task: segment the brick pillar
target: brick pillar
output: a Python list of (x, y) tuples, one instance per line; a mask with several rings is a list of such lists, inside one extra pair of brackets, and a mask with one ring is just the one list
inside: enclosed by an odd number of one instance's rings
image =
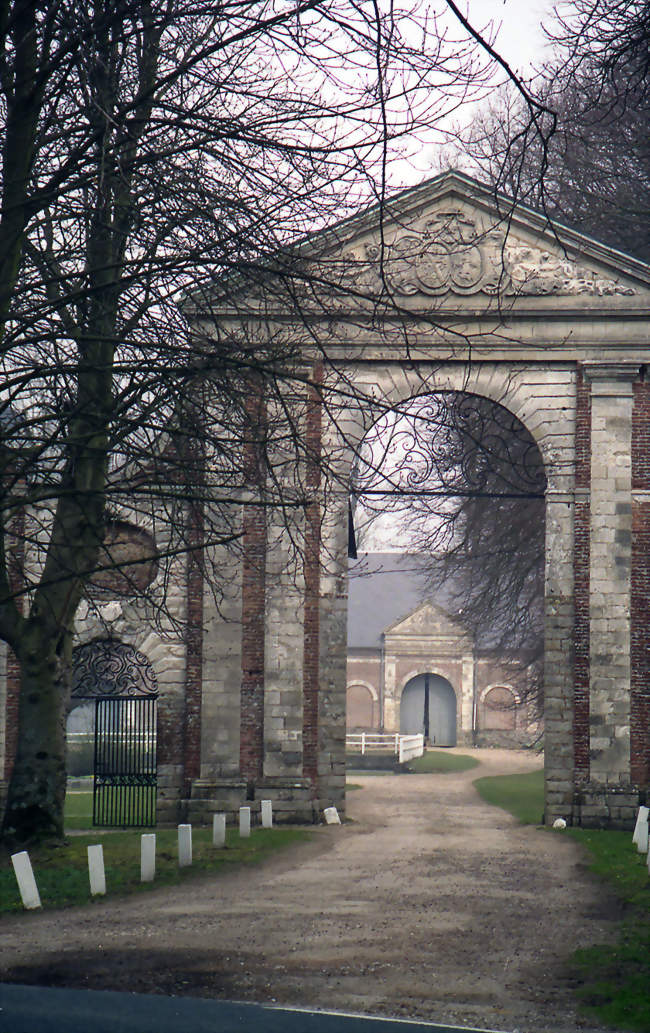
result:
[(601, 784), (630, 784), (631, 594), (632, 484), (632, 428), (633, 382), (638, 373), (638, 367), (621, 363), (588, 366), (585, 371), (591, 383), (591, 457), (590, 540), (590, 781)]
[(304, 576), (303, 700), (303, 775), (311, 780), (313, 797), (318, 796), (318, 765), (319, 733), (318, 718), (320, 663), (320, 594), (321, 508), (319, 498), (321, 481), (322, 425), (321, 401), (318, 386), (323, 382), (323, 367), (319, 362), (313, 371), (313, 386), (309, 388), (306, 418), (305, 444), (307, 453), (306, 490), (315, 499), (305, 508)]
[(265, 471), (260, 444), (266, 423), (266, 412), (262, 385), (257, 381), (251, 385), (251, 393), (247, 404), (250, 432), (250, 439), (244, 448), (245, 477), (257, 495), (256, 502), (244, 506), (243, 521), (242, 598), (242, 626), (241, 659), (242, 670), (240, 724), (240, 773), (250, 783), (263, 776), (264, 744), (265, 614), (266, 610), (266, 516), (263, 504)]
[(574, 699), (573, 732), (575, 781), (578, 785), (589, 780), (589, 653), (590, 647), (589, 626), (590, 578), (590, 505), (589, 496), (591, 477), (591, 388), (579, 369), (577, 379), (575, 453), (574, 568)]
[(648, 638), (650, 623), (650, 384), (645, 381), (634, 385), (632, 441), (632, 559), (631, 582), (631, 674), (630, 729), (631, 779), (637, 786), (647, 786), (650, 782), (650, 642)]

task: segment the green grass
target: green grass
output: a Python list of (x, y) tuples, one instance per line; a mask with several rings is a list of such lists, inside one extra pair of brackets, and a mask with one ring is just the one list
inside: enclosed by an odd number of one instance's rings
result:
[(578, 983), (576, 992), (584, 1011), (619, 1030), (627, 1029), (647, 1033), (650, 1029), (650, 879), (645, 855), (638, 854), (629, 832), (577, 829), (568, 829), (566, 833), (583, 845), (591, 856), (590, 869), (599, 877), (610, 884), (623, 904), (625, 915), (616, 944), (596, 945), (576, 952), (572, 957), (571, 973)]
[(428, 749), (423, 755), (408, 762), (410, 770), (414, 773), (445, 773), (460, 772), (474, 768), (480, 763), (476, 758), (461, 754), (454, 754), (442, 749)]
[[(619, 1031), (628, 1030), (644, 1033), (650, 1032), (650, 879), (645, 855), (639, 855), (628, 831), (591, 830), (575, 828), (562, 832), (582, 844), (590, 858), (590, 870), (613, 888), (624, 907), (625, 918), (620, 927), (618, 940), (615, 944), (597, 945), (577, 951), (570, 959), (569, 974), (576, 985), (575, 991), (584, 1012)], [(510, 812), (523, 823), (538, 824), (543, 808), (543, 772), (535, 772), (525, 775), (478, 778), (474, 783), (483, 799)]]
[[(191, 868), (179, 869), (177, 861), (177, 831), (173, 829), (156, 830), (156, 877), (153, 883), (140, 883), (140, 830), (97, 833), (72, 837), (60, 846), (44, 846), (28, 850), (44, 908), (54, 909), (92, 902), (94, 906), (99, 906), (111, 896), (141, 892), (164, 885), (176, 884), (199, 875), (216, 874), (235, 866), (257, 863), (274, 851), (309, 838), (309, 830), (297, 828), (275, 828), (267, 830), (253, 829), (250, 838), (241, 840), (236, 830), (228, 830), (226, 848), (218, 850), (212, 847), (212, 829), (193, 829), (193, 863)], [(20, 911), (22, 906), (9, 853), (3, 851), (0, 855), (0, 913)], [(87, 862), (87, 845), (102, 843), (107, 885), (107, 898), (90, 898)]]
[(92, 792), (80, 791), (69, 791), (66, 794), (64, 813), (64, 826), (66, 830), (88, 829), (92, 827), (93, 796)]
[(543, 822), (544, 802), (544, 777), (543, 770), (521, 774), (478, 778), (473, 783), (482, 799), (488, 803), (506, 810), (513, 815), (523, 824), (539, 824)]

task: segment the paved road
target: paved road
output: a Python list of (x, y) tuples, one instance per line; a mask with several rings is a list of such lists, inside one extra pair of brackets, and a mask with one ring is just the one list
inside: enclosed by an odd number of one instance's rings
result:
[[(376, 1019), (337, 1013), (267, 1007), (258, 1005), (102, 991), (51, 989), (5, 984), (0, 987), (0, 1033), (458, 1033), (462, 1028), (386, 1019)], [(463, 1033), (489, 1033), (489, 1031), (473, 1031), (463, 1026)]]

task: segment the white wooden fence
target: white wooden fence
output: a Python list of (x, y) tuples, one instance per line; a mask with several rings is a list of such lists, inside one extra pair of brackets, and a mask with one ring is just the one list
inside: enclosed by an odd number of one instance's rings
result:
[(355, 734), (346, 734), (346, 748), (352, 750), (359, 750), (363, 756), (369, 751), (392, 751), (399, 759), (400, 764), (421, 755), (424, 751), (424, 738), (422, 734), (404, 735), (397, 733), (384, 734), (363, 732)]

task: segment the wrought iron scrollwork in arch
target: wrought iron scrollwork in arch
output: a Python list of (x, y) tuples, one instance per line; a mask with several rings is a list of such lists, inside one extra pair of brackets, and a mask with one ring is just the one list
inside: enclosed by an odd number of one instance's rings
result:
[(455, 391), (445, 391), (412, 402), (382, 417), (366, 438), (363, 454), (357, 464), (353, 481), (353, 494), (357, 497), (379, 495), (520, 498), (543, 498), (546, 486), (544, 464), (535, 440), (519, 419), (501, 405), (483, 397)]
[(105, 639), (91, 642), (76, 649), (73, 654), (72, 683), (72, 697), (76, 699), (89, 699), (107, 697), (157, 697), (158, 691), (156, 675), (145, 655), (132, 647), (113, 639)]

